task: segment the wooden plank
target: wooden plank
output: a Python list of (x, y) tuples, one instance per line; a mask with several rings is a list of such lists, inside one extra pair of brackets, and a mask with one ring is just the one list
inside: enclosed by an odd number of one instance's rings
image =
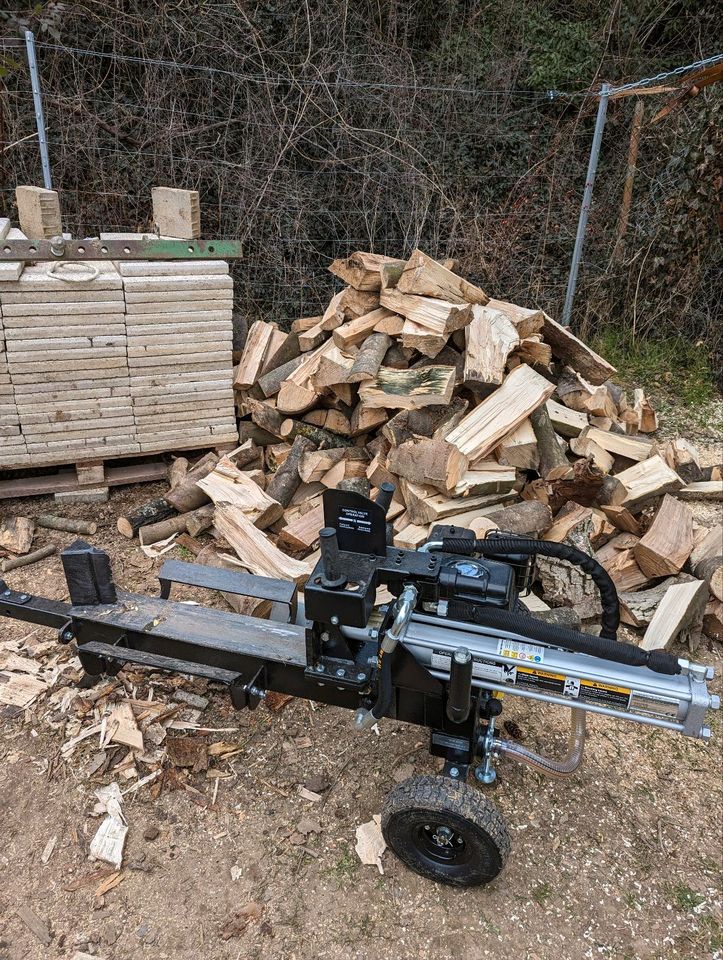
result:
[(501, 440), (551, 396), (554, 386), (526, 365), (521, 365), (511, 372), (502, 385), (468, 414), (462, 420), (445, 438), (454, 445), (473, 462), (489, 454)]

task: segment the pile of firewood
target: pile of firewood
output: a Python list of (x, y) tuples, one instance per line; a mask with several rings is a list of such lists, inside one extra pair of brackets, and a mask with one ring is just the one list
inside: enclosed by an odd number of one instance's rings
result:
[[(333, 296), (324, 315), (297, 320), (287, 334), (265, 320), (252, 325), (235, 373), (241, 447), (223, 459), (207, 454), (148, 512), (119, 520), (121, 530), (148, 545), (180, 532), (195, 553), (192, 536), (212, 527), (218, 541), (202, 550), (201, 562), (236, 564), (258, 574), (304, 580), (312, 569), (323, 516), (321, 496), (325, 488), (340, 487), (372, 494), (386, 481), (397, 488), (388, 515), (395, 546), (416, 548), (438, 522), (470, 528), (480, 537), (495, 529), (571, 543), (599, 559), (619, 588), (624, 623), (648, 629), (642, 643), (648, 648), (662, 647), (681, 634), (695, 635), (702, 621), (707, 631), (720, 636), (723, 604), (723, 532), (696, 527), (687, 500), (721, 498), (720, 469), (702, 470), (697, 451), (686, 440), (659, 442), (649, 436), (657, 430), (657, 415), (641, 389), (631, 399), (611, 381), (616, 369), (544, 312), (493, 299), (458, 274), (454, 262), (440, 264), (416, 249), (407, 262), (361, 252), (333, 263), (329, 270), (348, 285)], [(584, 620), (600, 614), (596, 592), (588, 576), (563, 563), (539, 560), (537, 595), (525, 601), (538, 612), (549, 606), (570, 608)], [(234, 599), (235, 608), (250, 612), (257, 602)], [(223, 540), (234, 550), (233, 560), (223, 552)]]

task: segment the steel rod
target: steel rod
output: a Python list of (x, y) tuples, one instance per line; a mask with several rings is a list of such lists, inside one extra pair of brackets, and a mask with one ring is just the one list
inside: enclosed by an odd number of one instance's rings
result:
[(33, 31), (27, 29), (24, 35), (28, 62), (30, 73), (37, 131), (38, 135), (42, 169), (44, 185), (46, 189), (52, 189), (52, 181), (42, 97), (40, 85), (40, 77), (35, 48), (35, 39)]

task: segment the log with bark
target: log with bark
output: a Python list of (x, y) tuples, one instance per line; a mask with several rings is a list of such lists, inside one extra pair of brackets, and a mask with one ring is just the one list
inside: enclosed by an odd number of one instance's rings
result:
[[(141, 527), (156, 524), (174, 515), (176, 511), (175, 506), (165, 497), (157, 497), (137, 507), (128, 513), (119, 517), (117, 521), (117, 529), (124, 536), (130, 539), (134, 538)], [(185, 485), (185, 480), (180, 486)], [(207, 498), (202, 495), (204, 501)]]
[(302, 482), (299, 470), (302, 459), (306, 453), (316, 450), (316, 444), (308, 437), (296, 435), (288, 456), (276, 472), (267, 487), (267, 495), (275, 500), (284, 507), (288, 506), (296, 490)]

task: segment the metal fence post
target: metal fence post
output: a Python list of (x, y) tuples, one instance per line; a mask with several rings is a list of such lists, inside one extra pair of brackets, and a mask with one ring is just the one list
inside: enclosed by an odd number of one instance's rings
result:
[(30, 72), (37, 130), (38, 134), (44, 185), (46, 189), (52, 189), (52, 182), (44, 115), (40, 84), (40, 79), (35, 49), (35, 40), (33, 31), (25, 30), (25, 39), (27, 56)]
[(580, 213), (561, 322), (565, 326), (570, 325), (577, 279), (592, 197), (603, 131), (605, 123), (610, 84), (603, 84), (600, 91), (597, 115)]

